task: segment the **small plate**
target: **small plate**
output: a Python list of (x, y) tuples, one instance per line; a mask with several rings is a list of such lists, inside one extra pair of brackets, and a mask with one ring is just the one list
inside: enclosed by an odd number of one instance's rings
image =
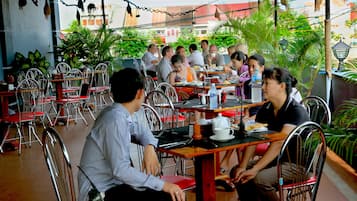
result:
[(268, 131), (268, 128), (266, 127), (258, 127), (260, 128), (256, 128), (246, 132), (249, 132), (247, 133), (261, 132)]
[(215, 135), (213, 135), (209, 137), (211, 140), (222, 142), (226, 142), (235, 138), (235, 136), (234, 135), (230, 135), (230, 137), (226, 139), (217, 139)]

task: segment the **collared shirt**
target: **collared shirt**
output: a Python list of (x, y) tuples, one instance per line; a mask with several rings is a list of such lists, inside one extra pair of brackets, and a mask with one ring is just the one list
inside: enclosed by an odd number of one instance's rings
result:
[[(145, 146), (149, 144), (156, 146), (158, 141), (152, 134), (152, 133), (138, 118), (138, 112), (131, 116), (125, 107), (118, 103), (114, 103), (113, 105), (106, 108), (100, 114), (95, 122), (91, 131), (86, 139), (81, 158), (80, 166), (89, 177), (100, 192), (104, 192), (117, 185), (123, 184), (127, 184), (136, 188), (144, 187), (156, 190), (162, 190), (164, 182), (157, 177), (143, 173), (131, 166), (130, 153), (131, 137), (135, 138), (139, 143)], [(81, 172), (78, 171), (79, 201), (87, 200), (88, 193), (91, 188), (89, 181), (84, 176)]]
[(169, 82), (169, 80), (168, 76), (172, 70), (171, 63), (166, 57), (163, 57), (160, 62), (157, 69), (158, 79), (158, 81), (159, 83), (164, 82)]
[(194, 50), (188, 57), (187, 59), (189, 64), (190, 64), (191, 68), (192, 67), (196, 65), (203, 67), (204, 65), (204, 60), (202, 54), (198, 50)]
[(261, 107), (257, 113), (256, 117), (256, 121), (262, 123), (267, 123), (268, 125), (268, 129), (270, 130), (277, 131), (281, 131), (284, 125), (290, 125), (297, 126), (310, 119), (308, 114), (306, 110), (301, 104), (296, 102), (294, 99), (289, 96), (288, 96), (282, 107), (279, 109), (276, 116), (274, 114), (274, 108), (271, 102), (267, 102)]
[(142, 58), (143, 61), (147, 70), (151, 70), (156, 72), (156, 65), (152, 64), (151, 62), (155, 60), (159, 60), (158, 59), (155, 55), (148, 51), (146, 52), (145, 53)]

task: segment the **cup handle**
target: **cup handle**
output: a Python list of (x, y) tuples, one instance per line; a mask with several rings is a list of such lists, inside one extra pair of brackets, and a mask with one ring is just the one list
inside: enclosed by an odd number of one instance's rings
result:
[(230, 130), (230, 135), (233, 135), (234, 133), (234, 129), (232, 127)]

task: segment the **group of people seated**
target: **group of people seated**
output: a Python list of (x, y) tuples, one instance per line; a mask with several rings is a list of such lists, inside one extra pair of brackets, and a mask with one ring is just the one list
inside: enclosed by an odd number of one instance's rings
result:
[[(104, 192), (106, 201), (119, 199), (129, 194), (132, 200), (185, 200), (185, 194), (179, 186), (162, 180), (157, 176), (162, 171), (155, 151), (158, 141), (149, 130), (139, 122), (135, 121), (134, 117), (144, 100), (144, 80), (138, 71), (129, 68), (115, 72), (111, 78), (111, 90), (114, 101), (113, 105), (104, 109), (97, 118), (86, 140), (81, 157), (80, 166), (93, 181), (99, 191)], [(268, 129), (287, 136), (294, 128), (309, 119), (308, 113), (300, 103), (293, 97), (291, 93), (296, 81), (285, 68), (264, 68), (265, 62), (263, 56), (256, 54), (249, 56), (239, 50), (231, 48), (230, 63), (224, 64), (226, 71), (232, 76), (238, 76), (245, 72), (252, 74), (255, 68), (259, 69), (263, 79), (262, 88), (265, 104), (258, 108), (252, 108), (246, 112), (247, 118), (251, 118), (258, 122), (267, 124)], [(257, 146), (250, 146), (245, 148), (237, 165), (230, 167), (230, 176), (236, 187), (240, 200), (278, 200), (276, 188), (278, 181), (275, 160), (284, 141), (277, 141), (271, 143), (262, 157), (257, 160), (252, 160)], [(184, 54), (184, 47), (178, 46), (175, 54), (172, 47), (166, 45), (162, 50), (162, 59), (153, 59), (152, 55), (144, 55), (143, 60), (147, 62), (144, 58), (152, 58), (152, 67), (146, 64), (147, 69), (157, 75), (159, 82), (168, 82), (172, 84), (183, 80), (190, 81), (197, 80), (197, 75), (191, 67), (194, 57), (200, 58), (196, 61), (202, 63), (201, 59), (207, 58), (207, 62), (217, 62), (217, 65), (221, 65), (219, 57), (211, 54), (211, 45), (209, 49), (203, 49), (201, 54), (202, 58), (198, 55), (197, 46), (191, 45), (190, 50), (191, 54), (188, 58)], [(132, 167), (130, 156), (130, 145), (132, 137), (144, 146), (144, 172)], [(78, 178), (79, 184), (80, 200), (85, 200), (91, 187), (89, 181), (83, 174), (79, 173)], [(241, 87), (240, 95), (249, 98), (249, 77), (239, 80)], [(149, 45), (148, 52), (154, 54), (157, 49), (156, 45)], [(208, 46), (208, 42), (202, 41), (201, 48)]]

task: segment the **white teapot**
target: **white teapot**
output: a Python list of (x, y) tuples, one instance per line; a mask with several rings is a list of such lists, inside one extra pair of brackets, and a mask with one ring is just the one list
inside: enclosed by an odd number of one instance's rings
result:
[(229, 128), (231, 127), (231, 123), (229, 118), (222, 116), (221, 112), (220, 114), (219, 112), (217, 117), (212, 119), (212, 127), (213, 131), (217, 128)]

